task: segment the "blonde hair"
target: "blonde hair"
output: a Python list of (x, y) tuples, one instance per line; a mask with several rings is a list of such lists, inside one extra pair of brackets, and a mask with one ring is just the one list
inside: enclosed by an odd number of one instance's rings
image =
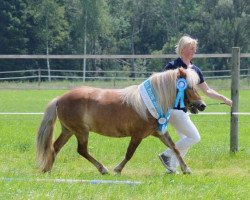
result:
[(181, 37), (179, 41), (176, 45), (176, 49), (175, 50), (177, 54), (181, 57), (182, 51), (184, 47), (188, 45), (193, 45), (191, 46), (197, 47), (198, 43), (198, 40), (196, 39), (191, 38), (191, 37), (186, 35), (186, 36)]

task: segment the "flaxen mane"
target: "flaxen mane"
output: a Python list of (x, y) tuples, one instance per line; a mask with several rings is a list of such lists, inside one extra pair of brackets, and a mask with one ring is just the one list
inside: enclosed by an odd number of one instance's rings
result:
[(158, 99), (158, 103), (161, 107), (164, 113), (165, 113), (169, 110), (168, 109), (173, 107), (176, 95), (176, 81), (178, 73), (178, 70), (169, 70), (167, 71), (154, 74), (150, 77), (151, 82), (156, 94)]
[(120, 91), (121, 99), (122, 97), (123, 103), (124, 103), (132, 107), (143, 119), (147, 120), (147, 109), (144, 103), (141, 98), (139, 91), (138, 85), (134, 85), (125, 88)]
[[(178, 74), (179, 76), (178, 69), (174, 70), (170, 70), (163, 72), (155, 73), (148, 78), (152, 81), (151, 82), (158, 99), (158, 103), (162, 108), (164, 113), (165, 113), (169, 110), (168, 109), (173, 107), (176, 95), (176, 81)], [(139, 92), (138, 85), (134, 85), (120, 90), (121, 97), (123, 100), (123, 102), (131, 106), (143, 119), (147, 119), (147, 109), (141, 97)], [(186, 77), (189, 87), (195, 87), (199, 80), (197, 73), (193, 70), (191, 69), (187, 69), (186, 72)]]

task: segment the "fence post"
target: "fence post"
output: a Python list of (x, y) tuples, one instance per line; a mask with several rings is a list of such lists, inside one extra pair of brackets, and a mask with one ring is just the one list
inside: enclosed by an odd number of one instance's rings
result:
[(239, 80), (240, 60), (240, 48), (238, 47), (233, 47), (232, 50), (232, 61), (231, 80), (231, 98), (233, 102), (233, 104), (231, 110), (231, 118), (230, 137), (230, 150), (231, 152), (235, 152), (238, 151), (238, 115), (235, 113), (238, 113), (239, 97)]

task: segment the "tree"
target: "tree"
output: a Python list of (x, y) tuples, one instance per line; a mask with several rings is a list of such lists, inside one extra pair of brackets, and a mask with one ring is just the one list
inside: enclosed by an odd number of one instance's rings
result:
[[(249, 37), (250, 33), (250, 7), (249, 0), (177, 0), (173, 1), (169, 0), (59, 0), (22, 0), (10, 1), (2, 0), (0, 3), (1, 8), (0, 11), (0, 53), (3, 54), (59, 54), (140, 54), (163, 53), (174, 53), (174, 47), (180, 37), (186, 33), (198, 39), (199, 43), (198, 53), (230, 53), (232, 46), (241, 46), (241, 52), (248, 52), (250, 45)], [(78, 70), (87, 66), (88, 70), (96, 70), (100, 68), (104, 70), (122, 69), (123, 67), (132, 71), (142, 67), (150, 71), (157, 71), (161, 70), (164, 64), (160, 59), (154, 60), (132, 60), (132, 62), (125, 61), (101, 60), (101, 61), (95, 59), (82, 61), (76, 60), (53, 61), (47, 60), (48, 73), (50, 74), (50, 63), (57, 69), (62, 69), (69, 65), (78, 66)], [(199, 59), (196, 64), (200, 65), (205, 69), (211, 66), (215, 69), (223, 69), (228, 68), (228, 59), (208, 60), (203, 60)], [(32, 61), (38, 65), (45, 64), (44, 60)], [(16, 61), (11, 61), (14, 70), (17, 66)]]
[[(20, 0), (12, 1), (2, 0), (0, 3), (0, 54), (23, 54), (27, 53), (27, 46), (28, 38), (26, 32), (27, 31), (26, 16), (25, 10), (27, 6), (27, 2), (24, 0)], [(21, 63), (17, 60), (1, 60), (0, 62), (1, 70), (14, 70), (18, 67), (23, 68), (25, 67), (24, 62)]]
[(0, 1), (0, 35), (0, 53), (3, 54), (12, 54), (25, 53), (26, 51), (26, 44), (28, 40), (26, 36), (26, 28), (25, 24), (26, 20), (25, 9), (27, 6), (27, 4), (25, 0), (13, 1), (9, 1), (4, 0)]
[[(79, 54), (94, 54), (99, 53), (97, 54), (105, 53), (105, 46), (107, 50), (110, 47), (108, 38), (109, 38), (112, 29), (108, 12), (108, 8), (105, 0), (77, 0), (71, 1), (67, 1), (67, 16), (70, 22), (71, 28), (70, 26), (71, 46), (73, 50)], [(83, 80), (85, 75), (87, 61), (83, 58)], [(93, 70), (97, 70), (96, 60), (92, 60), (91, 65)], [(70, 12), (70, 10), (73, 11), (75, 12)]]
[[(246, 51), (249, 47), (249, 43), (250, 29), (246, 27), (250, 27), (250, 9), (249, 0), (215, 0), (211, 1), (209, 0), (205, 0), (202, 12), (200, 19), (202, 20), (203, 24), (198, 34), (200, 42), (200, 50), (204, 53), (230, 53), (233, 46), (237, 46), (241, 48), (241, 51)], [(208, 66), (212, 66), (214, 70), (224, 69), (228, 69), (229, 65), (228, 66), (229, 59), (210, 59), (208, 62)]]
[[(36, 35), (32, 36), (37, 42), (34, 49), (34, 53), (42, 53), (46, 52), (47, 55), (54, 51), (63, 44), (66, 39), (67, 41), (68, 35), (68, 23), (65, 19), (65, 13), (64, 6), (62, 6), (54, 0), (33, 0), (29, 8), (29, 12), (32, 23), (33, 22), (32, 26), (33, 32)], [(49, 81), (51, 81), (50, 72), (50, 62), (47, 58), (47, 64)]]

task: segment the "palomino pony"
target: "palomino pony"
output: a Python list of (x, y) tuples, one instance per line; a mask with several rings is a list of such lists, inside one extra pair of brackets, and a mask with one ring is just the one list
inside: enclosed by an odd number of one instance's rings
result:
[[(123, 89), (104, 89), (89, 87), (82, 87), (74, 89), (63, 95), (52, 100), (48, 105), (45, 111), (44, 116), (37, 134), (37, 157), (38, 165), (41, 171), (46, 172), (51, 170), (55, 158), (59, 151), (66, 143), (72, 135), (76, 136), (78, 143), (77, 152), (93, 164), (101, 174), (105, 174), (109, 172), (103, 165), (89, 154), (88, 149), (88, 138), (91, 131), (105, 136), (116, 137), (131, 137), (131, 139), (125, 157), (121, 162), (114, 170), (116, 173), (120, 173), (126, 164), (132, 157), (136, 149), (143, 139), (150, 135), (157, 137), (166, 145), (170, 147), (175, 153), (180, 163), (183, 173), (189, 173), (190, 171), (180, 155), (168, 133), (164, 134), (160, 134), (157, 130), (157, 119), (153, 118), (147, 109), (139, 93), (138, 85), (134, 85)], [(173, 107), (176, 95), (176, 82), (179, 77), (185, 77), (189, 86), (185, 93), (189, 103), (200, 110), (204, 110), (204, 104), (197, 92), (193, 89), (198, 81), (198, 75), (192, 70), (175, 69), (153, 74), (149, 79), (158, 97), (159, 104), (166, 113), (169, 108)], [(53, 132), (57, 116), (59, 120), (62, 128), (60, 135), (53, 144)]]

